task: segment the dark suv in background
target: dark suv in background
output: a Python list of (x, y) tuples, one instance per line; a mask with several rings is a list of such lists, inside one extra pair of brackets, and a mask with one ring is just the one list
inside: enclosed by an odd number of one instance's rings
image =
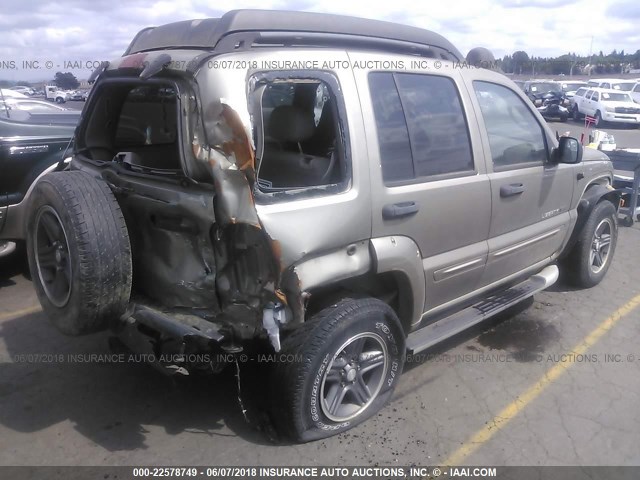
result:
[(7, 105), (0, 103), (0, 177), (0, 257), (10, 254), (16, 248), (16, 242), (25, 239), (25, 216), (29, 195), (35, 182), (42, 174), (55, 170), (58, 166), (63, 167), (63, 154), (69, 145), (80, 116), (80, 111), (53, 111), (36, 110), (32, 111), (22, 110), (13, 105)]
[(551, 92), (563, 93), (562, 86), (558, 82), (547, 80), (531, 80), (524, 83), (524, 91), (528, 97), (534, 104), (536, 106), (541, 106), (543, 103), (545, 95)]

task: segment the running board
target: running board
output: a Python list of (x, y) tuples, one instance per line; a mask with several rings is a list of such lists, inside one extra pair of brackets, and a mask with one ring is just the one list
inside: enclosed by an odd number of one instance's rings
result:
[(556, 265), (551, 265), (519, 284), (494, 294), (471, 306), (450, 316), (428, 325), (410, 334), (407, 339), (407, 350), (409, 354), (417, 353), (430, 347), (490, 317), (547, 288), (556, 282), (560, 273)]

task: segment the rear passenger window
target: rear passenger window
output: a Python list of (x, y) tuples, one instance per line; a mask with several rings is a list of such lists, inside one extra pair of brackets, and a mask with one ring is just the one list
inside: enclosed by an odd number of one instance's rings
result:
[(547, 157), (546, 141), (543, 128), (521, 98), (512, 90), (503, 86), (486, 82), (475, 81), (474, 86), (477, 98), (480, 105), (489, 140), (493, 162), (495, 167), (506, 167), (522, 164), (544, 162)]
[(474, 166), (469, 135), (465, 117), (457, 90), (453, 81), (449, 78), (431, 75), (392, 73), (371, 73), (369, 79), (378, 135), (383, 177), (385, 184), (440, 175), (474, 171)]
[(473, 160), (466, 121), (456, 87), (451, 79), (445, 77), (410, 74), (397, 74), (396, 79), (408, 125), (416, 175), (418, 177), (452, 173), (473, 170)]

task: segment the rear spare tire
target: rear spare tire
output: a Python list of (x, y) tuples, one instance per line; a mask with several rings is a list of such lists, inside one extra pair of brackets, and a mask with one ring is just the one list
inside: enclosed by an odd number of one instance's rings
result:
[(106, 183), (80, 171), (48, 173), (38, 181), (31, 195), (27, 225), (27, 248), (31, 277), (41, 305), (52, 323), (62, 332), (69, 335), (82, 335), (106, 329), (111, 321), (120, 317), (125, 311), (130, 297), (132, 278), (131, 248), (124, 218), (116, 199)]

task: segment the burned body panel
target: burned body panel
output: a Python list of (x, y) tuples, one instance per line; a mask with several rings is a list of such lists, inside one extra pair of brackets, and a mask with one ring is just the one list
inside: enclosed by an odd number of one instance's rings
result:
[[(215, 201), (219, 237), (231, 236), (221, 243), (228, 246), (225, 254), (218, 257), (219, 263), (218, 287), (221, 298), (227, 297), (231, 302), (244, 301), (240, 292), (253, 292), (252, 306), (259, 307), (254, 298), (260, 285), (268, 294), (261, 301), (283, 301), (290, 305), (295, 321), (304, 320), (304, 292), (323, 283), (322, 273), (301, 266), (305, 261), (348, 246), (368, 238), (371, 231), (370, 218), (361, 214), (367, 207), (369, 195), (367, 162), (350, 162), (357, 156), (366, 156), (366, 148), (352, 143), (340, 146), (349, 156), (349, 180), (343, 193), (337, 194), (317, 188), (269, 194), (257, 190), (256, 174), (255, 138), (264, 135), (264, 127), (256, 118), (256, 112), (251, 110), (252, 90), (240, 97), (237, 83), (246, 83), (256, 90), (255, 72), (247, 70), (216, 70), (202, 67), (197, 76), (198, 86), (202, 95), (205, 118), (201, 132), (193, 137), (195, 161), (208, 162), (212, 170), (218, 195)], [(349, 131), (351, 135), (363, 135), (363, 128), (356, 103), (345, 105), (343, 100), (342, 131)], [(335, 72), (340, 97), (356, 94), (352, 73), (346, 70)], [(247, 242), (234, 242), (231, 238), (241, 230), (245, 234), (251, 231), (255, 250), (249, 255), (234, 250), (236, 245), (244, 246)], [(336, 265), (336, 273), (340, 276), (356, 275), (370, 269), (361, 265), (354, 269), (347, 264)], [(348, 59), (343, 52), (313, 52), (320, 60)], [(286, 71), (279, 75), (273, 72), (261, 78), (263, 82), (274, 81), (281, 77), (298, 78), (295, 73)], [(258, 55), (265, 62), (275, 62), (280, 56), (275, 52)], [(271, 258), (278, 270), (270, 270), (266, 260), (261, 267), (258, 258)], [(337, 207), (344, 213), (338, 218), (334, 215)], [(306, 79), (313, 78), (313, 72), (305, 72)], [(251, 256), (255, 259), (251, 264), (243, 261)], [(254, 279), (249, 287), (247, 277)], [(225, 270), (236, 274), (226, 276)], [(367, 257), (363, 264), (371, 264)], [(320, 224), (326, 228), (317, 229)]]

